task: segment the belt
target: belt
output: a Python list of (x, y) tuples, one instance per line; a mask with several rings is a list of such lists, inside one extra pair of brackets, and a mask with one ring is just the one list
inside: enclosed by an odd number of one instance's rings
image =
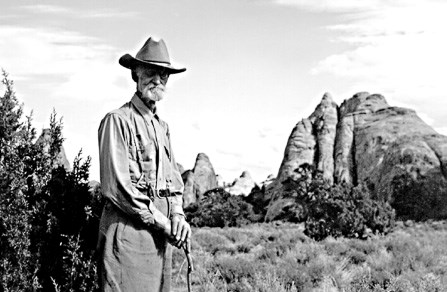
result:
[(151, 186), (148, 190), (148, 196), (151, 198), (159, 197), (157, 198), (164, 197), (169, 197), (177, 195), (175, 194), (177, 193), (173, 193), (168, 189), (156, 190), (152, 187)]
[(163, 189), (165, 190), (160, 190), (158, 191), (158, 195), (161, 197), (168, 197), (175, 196), (175, 193), (171, 193), (169, 189)]

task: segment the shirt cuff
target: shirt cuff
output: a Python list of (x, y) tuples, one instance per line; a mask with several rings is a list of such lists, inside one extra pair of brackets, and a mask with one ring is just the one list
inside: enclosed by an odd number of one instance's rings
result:
[(171, 206), (171, 213), (170, 211), (171, 217), (174, 215), (180, 215), (185, 217), (185, 216), (182, 206), (173, 204)]

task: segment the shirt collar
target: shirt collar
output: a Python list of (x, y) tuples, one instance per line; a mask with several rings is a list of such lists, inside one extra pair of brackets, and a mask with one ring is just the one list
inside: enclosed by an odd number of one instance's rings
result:
[(151, 111), (148, 106), (146, 106), (142, 100), (136, 95), (138, 94), (134, 94), (131, 100), (131, 102), (138, 110), (142, 115), (150, 118), (151, 119), (155, 117), (158, 121), (159, 118), (157, 114), (157, 108), (155, 108), (154, 112)]

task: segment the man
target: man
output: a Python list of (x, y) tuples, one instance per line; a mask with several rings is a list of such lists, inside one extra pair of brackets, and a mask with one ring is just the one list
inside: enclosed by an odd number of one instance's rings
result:
[(123, 55), (118, 62), (123, 66), (131, 70), (132, 79), (136, 82), (136, 92), (128, 103), (106, 115), (99, 128), (100, 176), (103, 195), (107, 198), (101, 218), (98, 245), (101, 256), (99, 266), (101, 291), (169, 291), (171, 278), (171, 248), (170, 243), (179, 248), (189, 243), (191, 229), (185, 218), (182, 207), (182, 194), (184, 185), (172, 152), (168, 125), (157, 116), (156, 102), (162, 100), (169, 75), (184, 72), (185, 68), (177, 69), (171, 65), (167, 49), (163, 40), (156, 41), (150, 37), (137, 54), (135, 58), (128, 54)]

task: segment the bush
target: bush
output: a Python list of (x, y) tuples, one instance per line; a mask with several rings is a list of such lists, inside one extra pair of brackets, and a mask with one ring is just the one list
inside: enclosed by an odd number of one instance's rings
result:
[(197, 227), (201, 227), (205, 226), (212, 227), (232, 227), (245, 225), (254, 221), (256, 221), (252, 205), (244, 201), (242, 197), (238, 196), (233, 196), (227, 192), (220, 188), (206, 192), (203, 196), (200, 202), (193, 204), (185, 209), (185, 213), (191, 225)]
[(379, 233), (386, 234), (394, 225), (394, 211), (387, 202), (373, 200), (368, 189), (363, 184), (355, 187), (344, 183), (332, 185), (323, 180), (322, 174), (314, 171), (312, 167), (308, 165), (304, 165), (296, 171), (300, 174), (297, 180), (290, 179), (284, 182), (284, 189), (289, 193), (288, 197), (295, 198), (296, 204), (292, 213), (292, 220), (305, 220), (305, 234), (316, 240), (321, 240), (329, 236), (337, 237), (341, 236), (353, 238), (366, 238), (369, 233)]
[(267, 211), (267, 207), (269, 204), (270, 200), (269, 196), (266, 195), (266, 191), (265, 186), (260, 187), (256, 185), (251, 191), (249, 195), (243, 198), (245, 202), (250, 203), (253, 207), (253, 211), (256, 215), (252, 219), (257, 222), (262, 222), (264, 219), (266, 215)]
[(33, 223), (34, 227), (31, 238), (34, 248), (33, 252), (38, 256), (39, 268), (38, 275), (45, 292), (57, 285), (61, 291), (90, 291), (97, 287), (95, 252), (99, 225), (100, 211), (103, 201), (99, 194), (95, 196), (89, 192), (88, 180), (90, 163), (90, 158), (82, 161), (80, 152), (74, 161), (73, 170), (68, 171), (62, 166), (55, 168), (51, 171), (51, 178), (41, 191), (35, 195), (33, 207), (39, 211), (34, 214)]

